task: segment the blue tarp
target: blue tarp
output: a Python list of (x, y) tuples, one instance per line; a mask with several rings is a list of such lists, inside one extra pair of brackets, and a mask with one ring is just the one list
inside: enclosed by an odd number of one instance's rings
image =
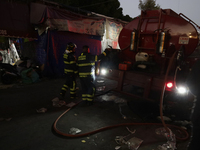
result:
[[(41, 35), (44, 36), (40, 38), (41, 42), (40, 47), (37, 49), (41, 51), (37, 53), (37, 57), (40, 58), (40, 62), (44, 62), (44, 57), (46, 58), (45, 61), (45, 67), (43, 72), (44, 76), (56, 77), (60, 77), (64, 75), (64, 69), (63, 54), (66, 48), (66, 46), (68, 42), (72, 42), (76, 44), (77, 46), (76, 53), (76, 57), (77, 57), (81, 54), (83, 45), (88, 45), (90, 48), (90, 52), (93, 54), (100, 54), (101, 52), (101, 37), (99, 36), (87, 35), (74, 33), (70, 32), (52, 31), (47, 31), (49, 32), (45, 35)], [(45, 44), (46, 43), (45, 53), (42, 51)]]

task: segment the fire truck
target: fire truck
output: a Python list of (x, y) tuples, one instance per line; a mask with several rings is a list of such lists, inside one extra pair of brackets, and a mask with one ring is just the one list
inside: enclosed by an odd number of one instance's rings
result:
[[(131, 22), (124, 26), (119, 35), (118, 41), (120, 49), (112, 49), (106, 59), (101, 61), (100, 69), (101, 75), (107, 78), (117, 81), (116, 91), (136, 97), (151, 101), (157, 101), (163, 94), (163, 99), (173, 100), (174, 99), (188, 99), (188, 91), (185, 82), (193, 64), (199, 59), (199, 50), (198, 46), (199, 42), (199, 35), (197, 29), (200, 27), (182, 13), (178, 14), (170, 9), (161, 9), (159, 10), (153, 10), (141, 11), (141, 15), (132, 20)], [(134, 90), (128, 92), (125, 88), (127, 84), (132, 86)], [(103, 74), (105, 71), (106, 68), (107, 73)]]

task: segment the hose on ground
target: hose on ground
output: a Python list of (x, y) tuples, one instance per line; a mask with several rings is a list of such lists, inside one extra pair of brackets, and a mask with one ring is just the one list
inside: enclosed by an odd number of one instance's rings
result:
[(69, 111), (74, 107), (83, 101), (80, 101), (75, 105), (72, 107), (68, 109), (58, 117), (55, 121), (53, 125), (53, 128), (57, 134), (67, 137), (75, 138), (80, 137), (84, 137), (90, 135), (106, 130), (118, 127), (126, 126), (139, 125), (156, 125), (160, 126), (163, 125), (167, 132), (170, 133), (169, 127), (175, 128), (183, 132), (185, 136), (186, 137), (182, 138), (176, 136), (176, 139), (182, 141), (186, 140), (190, 137), (189, 136), (188, 132), (184, 129), (180, 127), (174, 125), (166, 124), (163, 118), (163, 102), (165, 90), (165, 84), (167, 80), (168, 76), (170, 70), (177, 52), (175, 51), (170, 60), (169, 63), (165, 76), (164, 83), (160, 99), (160, 110), (161, 122), (163, 123), (125, 123), (113, 125), (105, 127), (100, 128), (96, 130), (91, 131), (86, 133), (73, 135), (71, 134), (64, 133), (57, 129), (57, 123), (61, 117)]
[[(125, 123), (113, 125), (105, 127), (100, 128), (96, 130), (81, 134), (77, 134), (75, 135), (64, 133), (61, 131), (57, 129), (57, 123), (61, 117), (71, 110), (72, 108), (76, 106), (81, 102), (83, 101), (79, 101), (77, 104), (72, 107), (69, 108), (58, 117), (55, 121), (53, 125), (53, 128), (56, 133), (62, 136), (74, 138), (83, 137), (98, 133), (99, 132), (104, 131), (106, 130), (115, 128), (124, 126), (141, 125), (156, 125), (160, 126), (163, 124), (159, 123)], [(188, 137), (188, 135), (187, 131), (182, 128), (179, 127), (174, 125), (167, 124), (166, 126), (172, 127), (177, 129), (181, 131), (182, 131), (185, 136), (186, 137)], [(177, 139), (181, 140), (185, 140), (188, 138), (178, 138)]]

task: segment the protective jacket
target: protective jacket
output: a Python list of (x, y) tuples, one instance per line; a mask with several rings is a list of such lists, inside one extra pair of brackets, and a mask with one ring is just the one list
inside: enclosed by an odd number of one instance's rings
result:
[(96, 62), (101, 59), (105, 56), (106, 56), (106, 54), (104, 51), (102, 54), (98, 55), (93, 55), (89, 53), (82, 53), (78, 58), (77, 64), (78, 64), (79, 77), (83, 77), (92, 76), (95, 74), (95, 62)]
[(64, 72), (66, 76), (66, 80), (64, 84), (61, 89), (60, 94), (60, 96), (64, 98), (65, 94), (67, 90), (70, 90), (70, 98), (75, 98), (76, 94), (76, 76), (78, 72), (77, 69), (78, 69), (76, 63), (76, 59), (74, 55), (74, 52), (69, 52), (71, 51), (66, 50), (63, 56), (64, 60), (65, 68), (64, 67)]
[(91, 102), (93, 101), (95, 93), (95, 88), (96, 90), (94, 83), (93, 84), (95, 73), (95, 62), (103, 58), (106, 54), (104, 51), (102, 54), (98, 55), (93, 55), (89, 53), (82, 53), (78, 58), (78, 62), (77, 60), (79, 75), (82, 88), (82, 100), (88, 101)]
[(65, 67), (64, 72), (65, 74), (70, 75), (76, 75), (78, 72), (77, 68), (78, 70), (76, 63), (76, 57), (74, 56), (74, 52), (72, 52), (66, 51), (63, 56), (64, 60)]

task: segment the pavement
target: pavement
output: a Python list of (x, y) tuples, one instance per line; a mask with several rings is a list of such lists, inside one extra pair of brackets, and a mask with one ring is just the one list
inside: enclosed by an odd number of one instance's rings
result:
[[(52, 100), (56, 98), (65, 80), (64, 78), (58, 78), (50, 79), (46, 78), (36, 83), (26, 85), (17, 83), (10, 85), (6, 85), (0, 84), (0, 150), (63, 150), (67, 149), (72, 150), (80, 150), (84, 149), (89, 150), (130, 150), (128, 149), (137, 150), (164, 150), (164, 144), (166, 145), (169, 140), (163, 134), (159, 134), (158, 130), (164, 131), (162, 125), (157, 124), (162, 122), (158, 119), (159, 113), (159, 109), (158, 104), (137, 99), (120, 93), (113, 90), (117, 86), (117, 82), (102, 77), (98, 77), (96, 81), (97, 87), (97, 91), (94, 103), (91, 107), (87, 105), (81, 100), (81, 88), (79, 80), (77, 78), (77, 82), (79, 89), (76, 91), (79, 97), (75, 100), (70, 100), (68, 93), (65, 98), (66, 105), (63, 104), (56, 107), (53, 104)], [(175, 143), (178, 150), (186, 150), (189, 138), (183, 141), (181, 140), (172, 141), (170, 142)], [(171, 124), (179, 123), (179, 126), (183, 126), (182, 122), (188, 122), (181, 118), (172, 116), (166, 123)], [(170, 128), (173, 132), (175, 134), (180, 137), (186, 137), (179, 129)], [(85, 134), (85, 136), (77, 137), (68, 136), (73, 128), (78, 132), (74, 135), (80, 135)], [(66, 112), (58, 121), (55, 128), (62, 134), (58, 134), (55, 130), (54, 123), (60, 115), (65, 112)], [(66, 104), (71, 104), (73, 103), (81, 102), (72, 108), (71, 108)], [(184, 126), (190, 135), (190, 129), (187, 124)], [(42, 107), (45, 112), (38, 112)], [(98, 132), (92, 133), (91, 132), (104, 128)], [(128, 85), (126, 86), (129, 90)]]

